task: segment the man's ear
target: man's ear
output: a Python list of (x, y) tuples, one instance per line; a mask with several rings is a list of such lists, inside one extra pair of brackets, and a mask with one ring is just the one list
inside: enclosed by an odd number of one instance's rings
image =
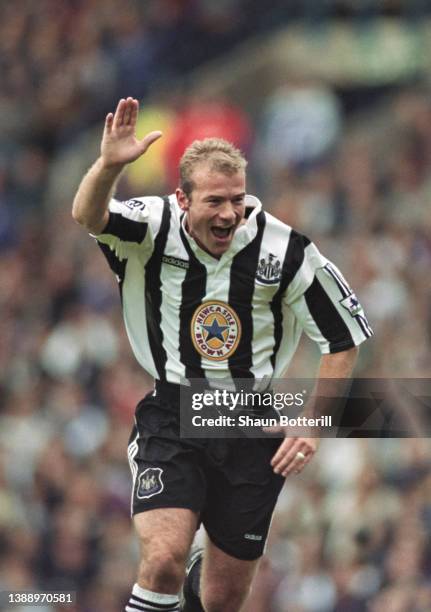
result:
[(189, 199), (183, 190), (177, 187), (176, 191), (176, 195), (178, 203), (180, 207), (183, 211), (187, 211), (189, 209), (190, 205), (190, 201)]

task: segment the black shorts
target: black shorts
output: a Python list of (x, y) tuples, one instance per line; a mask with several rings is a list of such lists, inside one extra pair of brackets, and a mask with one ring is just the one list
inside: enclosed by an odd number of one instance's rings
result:
[(276, 501), (285, 479), (272, 471), (270, 461), (280, 443), (279, 439), (264, 438), (186, 439), (179, 437), (179, 387), (174, 385), (158, 385), (156, 395), (149, 393), (136, 407), (136, 423), (131, 433), (128, 450), (129, 461), (133, 477), (132, 514), (158, 508), (187, 508), (198, 513), (208, 535), (214, 544), (231, 556), (244, 560), (254, 560), (262, 555)]

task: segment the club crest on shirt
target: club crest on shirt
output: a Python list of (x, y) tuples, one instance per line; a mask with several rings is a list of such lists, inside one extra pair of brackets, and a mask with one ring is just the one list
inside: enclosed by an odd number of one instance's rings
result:
[(353, 317), (361, 313), (362, 307), (354, 293), (352, 293), (342, 300), (340, 300), (341, 305), (348, 310), (352, 317)]
[(162, 468), (147, 468), (139, 475), (136, 495), (140, 499), (144, 499), (149, 498), (157, 494), (161, 493), (164, 488), (164, 485), (161, 477), (163, 472)]
[(261, 283), (266, 284), (275, 284), (279, 282), (281, 278), (281, 264), (274, 254), (269, 253), (266, 258), (261, 258), (258, 266), (256, 272), (256, 280)]
[(193, 315), (191, 323), (191, 336), (195, 348), (202, 356), (215, 361), (219, 361), (229, 358), (236, 351), (241, 335), (241, 326), (239, 318), (234, 309), (229, 305), (220, 301), (206, 302), (198, 306)]

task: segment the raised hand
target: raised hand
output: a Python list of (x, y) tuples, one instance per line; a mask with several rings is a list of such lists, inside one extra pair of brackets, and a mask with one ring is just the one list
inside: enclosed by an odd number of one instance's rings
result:
[(110, 113), (106, 116), (104, 131), (101, 146), (101, 156), (103, 164), (106, 168), (112, 168), (121, 167), (135, 160), (145, 153), (149, 146), (163, 135), (160, 131), (153, 131), (148, 134), (141, 140), (136, 138), (136, 126), (138, 115), (139, 104), (136, 99), (129, 97), (120, 100), (114, 114)]

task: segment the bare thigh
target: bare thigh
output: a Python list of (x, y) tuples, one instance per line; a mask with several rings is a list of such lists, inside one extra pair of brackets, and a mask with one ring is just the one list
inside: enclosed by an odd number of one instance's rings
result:
[(181, 587), (184, 578), (186, 561), (196, 529), (199, 515), (188, 509), (178, 508), (161, 508), (139, 513), (134, 516), (134, 524), (138, 535), (140, 547), (140, 560), (138, 574), (138, 584), (144, 588), (157, 592), (176, 594)]

